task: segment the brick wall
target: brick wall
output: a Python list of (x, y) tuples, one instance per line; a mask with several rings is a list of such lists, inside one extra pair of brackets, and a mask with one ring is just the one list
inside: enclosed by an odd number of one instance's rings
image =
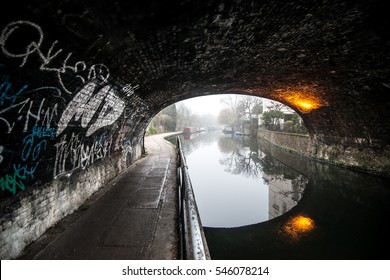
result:
[(1, 27), (0, 48), (0, 222), (0, 257), (4, 259), (17, 257), (23, 249), (58, 221), (75, 210), (96, 191), (141, 156), (141, 146), (142, 134), (151, 115), (144, 101), (136, 97), (131, 97), (135, 89), (130, 83), (121, 83), (111, 77), (109, 68), (101, 62), (86, 62), (59, 42), (45, 35), (45, 28), (33, 22), (27, 21), (11, 21)]
[[(390, 146), (380, 145), (374, 143), (366, 144), (366, 139), (352, 138), (343, 138), (331, 136), (317, 135), (304, 135), (264, 130), (259, 129), (257, 135), (259, 137), (266, 140), (275, 145), (293, 152), (299, 154), (309, 157), (313, 159), (329, 163), (334, 165), (359, 170), (366, 172), (383, 175), (390, 175)], [(371, 142), (375, 142), (373, 139)]]
[[(114, 158), (101, 161), (86, 170), (68, 177), (59, 178), (37, 188), (33, 189), (16, 199), (7, 201), (7, 205), (3, 205), (2, 214), (0, 221), (0, 258), (5, 259), (16, 258), (22, 251), (25, 247), (38, 238), (49, 228), (54, 225), (60, 220), (77, 209), (95, 192), (125, 169), (127, 165), (122, 159)], [(135, 153), (139, 156), (141, 152), (140, 146)]]
[(261, 138), (265, 139), (274, 144), (281, 147), (292, 151), (300, 154), (309, 155), (309, 149), (310, 139), (308, 135), (305, 135), (288, 133), (272, 131), (259, 129), (257, 135)]

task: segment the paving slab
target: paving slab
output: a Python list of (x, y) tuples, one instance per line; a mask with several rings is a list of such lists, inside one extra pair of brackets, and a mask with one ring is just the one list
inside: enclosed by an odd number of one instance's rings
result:
[(138, 209), (126, 208), (122, 210), (122, 211), (114, 222), (107, 236), (104, 241), (104, 245), (113, 246), (118, 246), (127, 247), (136, 246), (146, 248), (151, 244), (153, 235), (153, 231), (156, 223), (157, 215), (157, 209)]
[(141, 189), (137, 191), (127, 203), (126, 205), (127, 207), (136, 208), (155, 208), (157, 209), (159, 207), (160, 197), (161, 192), (160, 189)]

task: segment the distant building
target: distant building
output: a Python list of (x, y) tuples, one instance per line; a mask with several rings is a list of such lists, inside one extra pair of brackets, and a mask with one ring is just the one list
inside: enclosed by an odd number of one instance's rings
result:
[[(282, 111), (284, 115), (292, 115), (297, 113), (289, 107), (279, 102), (268, 99), (263, 99), (263, 111), (262, 113), (258, 115), (258, 124), (260, 128), (263, 124), (263, 122), (262, 117), (264, 113), (273, 110)], [(279, 121), (281, 131), (284, 127), (284, 118), (280, 118)]]

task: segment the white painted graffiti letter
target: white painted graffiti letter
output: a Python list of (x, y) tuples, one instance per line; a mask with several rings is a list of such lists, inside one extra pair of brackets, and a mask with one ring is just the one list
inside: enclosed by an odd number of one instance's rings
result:
[(81, 117), (81, 125), (84, 129), (87, 127), (96, 113), (103, 101), (105, 102), (96, 121), (91, 125), (87, 131), (86, 136), (89, 136), (100, 128), (113, 124), (121, 115), (125, 107), (124, 101), (119, 98), (109, 86), (106, 86), (101, 89), (94, 95), (93, 95), (96, 85), (95, 83), (91, 82), (83, 87), (75, 96), (63, 113), (58, 125), (57, 136), (63, 132), (73, 117), (74, 117), (77, 122)]
[[(40, 27), (36, 24), (32, 23), (28, 21), (15, 21), (17, 22), (12, 22), (7, 25), (3, 30), (0, 39), (0, 45), (3, 52), (5, 56), (16, 58), (23, 58), (22, 64), (20, 65), (21, 67), (26, 63), (28, 56), (37, 51), (40, 47), (42, 43), (43, 39), (43, 33)], [(33, 32), (37, 33), (36, 41), (31, 41), (28, 45), (24, 46), (24, 48), (23, 52), (21, 51), (18, 53), (14, 53), (7, 49), (7, 43), (10, 39), (11, 35), (21, 28), (23, 33), (30, 34), (34, 34)], [(22, 51), (23, 47), (17, 47)], [(32, 27), (33, 31), (30, 30)]]

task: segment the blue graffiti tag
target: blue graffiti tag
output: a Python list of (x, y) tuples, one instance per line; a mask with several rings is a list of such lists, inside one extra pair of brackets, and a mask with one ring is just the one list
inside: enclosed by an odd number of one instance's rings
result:
[(55, 128), (53, 128), (45, 126), (40, 126), (34, 125), (32, 133), (32, 136), (40, 138), (47, 137), (49, 137), (52, 141), (56, 136), (56, 134), (57, 132)]
[(22, 149), (21, 154), (22, 163), (14, 164), (12, 165), (13, 169), (13, 172), (4, 176), (0, 178), (0, 187), (2, 191), (8, 191), (14, 195), (19, 191), (22, 191), (26, 189), (25, 181), (29, 178), (33, 179), (36, 171), (39, 164), (37, 161), (42, 151), (45, 151), (47, 147), (47, 140), (41, 138), (52, 138), (53, 140), (56, 134), (56, 130), (49, 127), (43, 127), (35, 125), (31, 134), (27, 135), (23, 140), (23, 145)]
[(12, 103), (8, 106), (12, 106), (17, 98), (23, 93), (28, 86), (29, 85), (25, 85), (23, 86), (18, 90), (16, 90), (12, 88), (12, 83), (9, 82), (9, 76), (5, 75), (6, 76), (0, 76), (0, 106), (3, 106), (6, 101), (10, 101)]
[(20, 174), (22, 177), (27, 178), (27, 176), (31, 176), (29, 177), (34, 178), (34, 175), (36, 170), (39, 163), (34, 163), (36, 164), (31, 167), (26, 166), (28, 165), (14, 164), (13, 165), (13, 166), (15, 173)]
[(43, 140), (39, 141), (35, 146), (34, 143), (34, 138), (33, 134), (29, 134), (23, 141), (24, 146), (22, 150), (22, 157), (23, 161), (26, 161), (30, 156), (31, 154), (31, 158), (34, 162), (37, 159), (42, 149), (46, 150), (47, 142), (47, 140)]

